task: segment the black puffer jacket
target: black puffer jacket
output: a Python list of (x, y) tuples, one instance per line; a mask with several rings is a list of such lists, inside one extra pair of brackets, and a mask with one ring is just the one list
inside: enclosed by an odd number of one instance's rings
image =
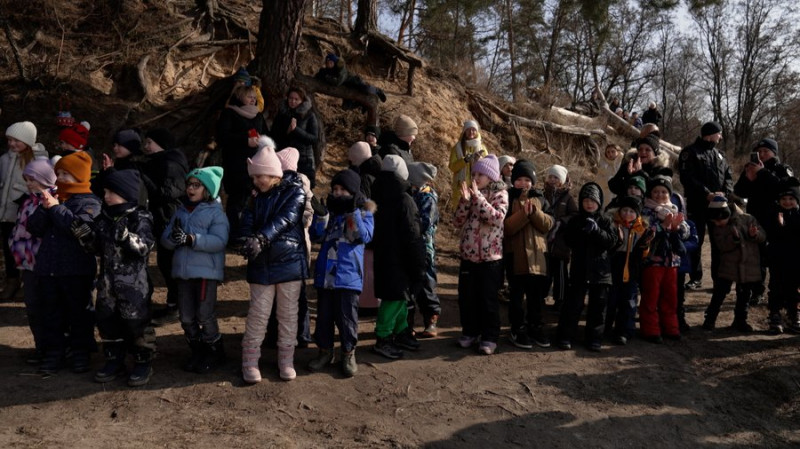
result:
[[(571, 282), (583, 282), (591, 284), (612, 284), (611, 263), (612, 250), (619, 244), (619, 238), (611, 220), (599, 212), (590, 214), (582, 210), (566, 224), (565, 235), (565, 241), (571, 249), (570, 278)], [(584, 227), (590, 217), (598, 224), (598, 229), (590, 233), (585, 232)]]
[(240, 234), (245, 237), (260, 234), (266, 239), (266, 245), (258, 256), (248, 261), (247, 270), (247, 282), (257, 284), (270, 285), (305, 279), (308, 275), (308, 264), (306, 258), (305, 235), (302, 219), (305, 206), (306, 196), (300, 177), (296, 172), (287, 171), (279, 185), (265, 193), (261, 193), (251, 199), (242, 216)]
[[(278, 112), (273, 121), (270, 135), (275, 139), (277, 151), (291, 146), (299, 151), (298, 171), (305, 174), (312, 179), (315, 170), (314, 147), (318, 141), (319, 125), (318, 120), (312, 109), (312, 104), (308, 98), (294, 109), (290, 109), (285, 99), (281, 104)], [(289, 133), (288, 129), (292, 118), (296, 119), (296, 128)]]
[(267, 134), (267, 127), (262, 114), (257, 114), (252, 118), (244, 117), (231, 108), (225, 108), (221, 113), (217, 125), (216, 140), (220, 147), (222, 162), (225, 174), (223, 181), (227, 191), (230, 183), (237, 183), (245, 182), (249, 177), (247, 171), (247, 158), (254, 156), (258, 149), (249, 146), (248, 141), (250, 134), (250, 130), (254, 129), (258, 134)]
[(378, 151), (379, 157), (384, 158), (391, 153), (399, 156), (407, 163), (414, 162), (409, 143), (406, 142), (398, 137), (394, 131), (386, 131), (381, 134), (379, 141), (380, 148)]
[(377, 205), (377, 211), (375, 215), (375, 229), (373, 237), (375, 287), (376, 295), (384, 300), (405, 300), (404, 292), (416, 291), (422, 279), (425, 263), (425, 248), (419, 226), (419, 214), (416, 204), (408, 192), (410, 187), (406, 181), (400, 179), (392, 172), (381, 171), (377, 176), (372, 190), (373, 198)]
[(758, 171), (756, 179), (752, 181), (748, 179), (743, 171), (734, 187), (734, 193), (740, 197), (748, 199), (747, 208), (747, 213), (755, 217), (763, 227), (769, 227), (774, 216), (777, 212), (775, 202), (781, 188), (781, 182), (792, 176), (793, 172), (790, 166), (781, 163), (777, 156), (764, 162), (764, 169)]
[(180, 199), (185, 193), (185, 179), (189, 169), (187, 160), (183, 152), (178, 149), (171, 149), (155, 153), (149, 156), (142, 167), (142, 181), (147, 189), (149, 201), (148, 208), (152, 214), (157, 235), (161, 234), (180, 204)]
[(689, 211), (703, 211), (708, 207), (707, 195), (712, 192), (722, 192), (728, 197), (733, 191), (732, 173), (724, 154), (714, 148), (714, 143), (698, 138), (693, 143), (682, 150), (679, 157), (679, 167), (680, 181), (684, 188), (684, 195), (687, 201), (687, 207)]

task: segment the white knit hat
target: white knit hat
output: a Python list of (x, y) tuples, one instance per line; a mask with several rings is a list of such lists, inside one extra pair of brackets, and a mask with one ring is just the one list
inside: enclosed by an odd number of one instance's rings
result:
[(407, 166), (404, 160), (400, 156), (392, 154), (384, 156), (381, 169), (383, 171), (393, 172), (399, 177), (404, 180), (407, 180), (409, 174)]
[(548, 175), (552, 175), (558, 178), (563, 185), (567, 181), (568, 170), (564, 167), (560, 165), (554, 165), (548, 169), (547, 172)]
[(8, 127), (5, 134), (7, 137), (11, 137), (24, 143), (30, 147), (33, 148), (36, 143), (37, 134), (37, 130), (34, 124), (29, 121), (15, 123)]
[(472, 128), (476, 129), (476, 131), (480, 131), (480, 127), (477, 121), (473, 120), (468, 120), (464, 122), (463, 129), (462, 131), (466, 131), (467, 129)]
[(355, 143), (349, 148), (348, 153), (348, 159), (352, 165), (358, 167), (365, 161), (372, 157), (372, 152), (371, 148), (367, 142), (360, 141)]

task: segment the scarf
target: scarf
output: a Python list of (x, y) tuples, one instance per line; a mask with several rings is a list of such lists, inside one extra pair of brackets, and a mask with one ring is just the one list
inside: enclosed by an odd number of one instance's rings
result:
[(258, 111), (258, 106), (254, 105), (245, 105), (241, 106), (231, 105), (226, 106), (233, 110), (238, 114), (243, 117), (249, 119), (253, 119), (257, 115)]
[(85, 194), (92, 193), (90, 186), (90, 182), (77, 183), (73, 183), (58, 181), (56, 182), (57, 190), (57, 196), (60, 201), (65, 201), (69, 199), (72, 195), (77, 194)]

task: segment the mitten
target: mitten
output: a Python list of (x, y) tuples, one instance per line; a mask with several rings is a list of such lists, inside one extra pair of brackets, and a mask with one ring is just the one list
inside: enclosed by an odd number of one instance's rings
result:
[(591, 218), (587, 218), (583, 230), (586, 233), (592, 233), (598, 230), (600, 228), (599, 227), (595, 220)]

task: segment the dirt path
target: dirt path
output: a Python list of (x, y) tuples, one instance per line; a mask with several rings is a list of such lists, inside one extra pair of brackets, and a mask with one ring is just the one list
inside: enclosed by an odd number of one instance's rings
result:
[[(129, 389), (122, 380), (104, 385), (91, 382), (91, 374), (74, 374), (66, 370), (50, 378), (39, 377), (22, 359), (32, 345), (21, 303), (0, 303), (0, 423), (0, 447), (165, 448), (275, 447), (280, 448), (328, 447), (562, 447), (799, 447), (798, 400), (800, 386), (798, 337), (793, 335), (769, 336), (760, 331), (746, 337), (723, 328), (712, 333), (695, 329), (679, 342), (656, 345), (635, 340), (625, 347), (604, 347), (603, 351), (538, 349), (528, 351), (515, 348), (503, 337), (498, 355), (487, 357), (454, 346), (459, 333), (456, 302), (457, 260), (453, 245), (444, 240), (440, 254), (440, 291), (444, 308), (441, 337), (423, 343), (423, 349), (391, 363), (367, 350), (374, 341), (374, 320), (362, 319), (358, 375), (353, 379), (343, 379), (335, 369), (313, 375), (301, 368), (317, 353), (315, 348), (297, 350), (298, 379), (289, 383), (278, 380), (274, 350), (267, 350), (262, 360), (263, 383), (245, 387), (238, 374), (239, 347), (247, 305), (247, 284), (240, 279), (223, 285), (219, 313), (230, 361), (224, 368), (208, 376), (189, 375), (178, 368), (187, 351), (178, 323), (158, 329), (159, 353), (151, 383), (143, 389)], [(690, 323), (699, 325), (710, 291), (689, 294)], [(753, 309), (751, 321), (759, 331), (765, 330), (765, 307)], [(241, 279), (243, 259), (229, 256), (230, 278)], [(719, 321), (722, 326), (732, 320), (732, 301), (729, 297)], [(554, 327), (556, 315), (548, 313), (549, 328)], [(163, 302), (163, 288), (158, 289), (156, 301)], [(95, 366), (102, 364), (99, 355), (92, 360)]]

